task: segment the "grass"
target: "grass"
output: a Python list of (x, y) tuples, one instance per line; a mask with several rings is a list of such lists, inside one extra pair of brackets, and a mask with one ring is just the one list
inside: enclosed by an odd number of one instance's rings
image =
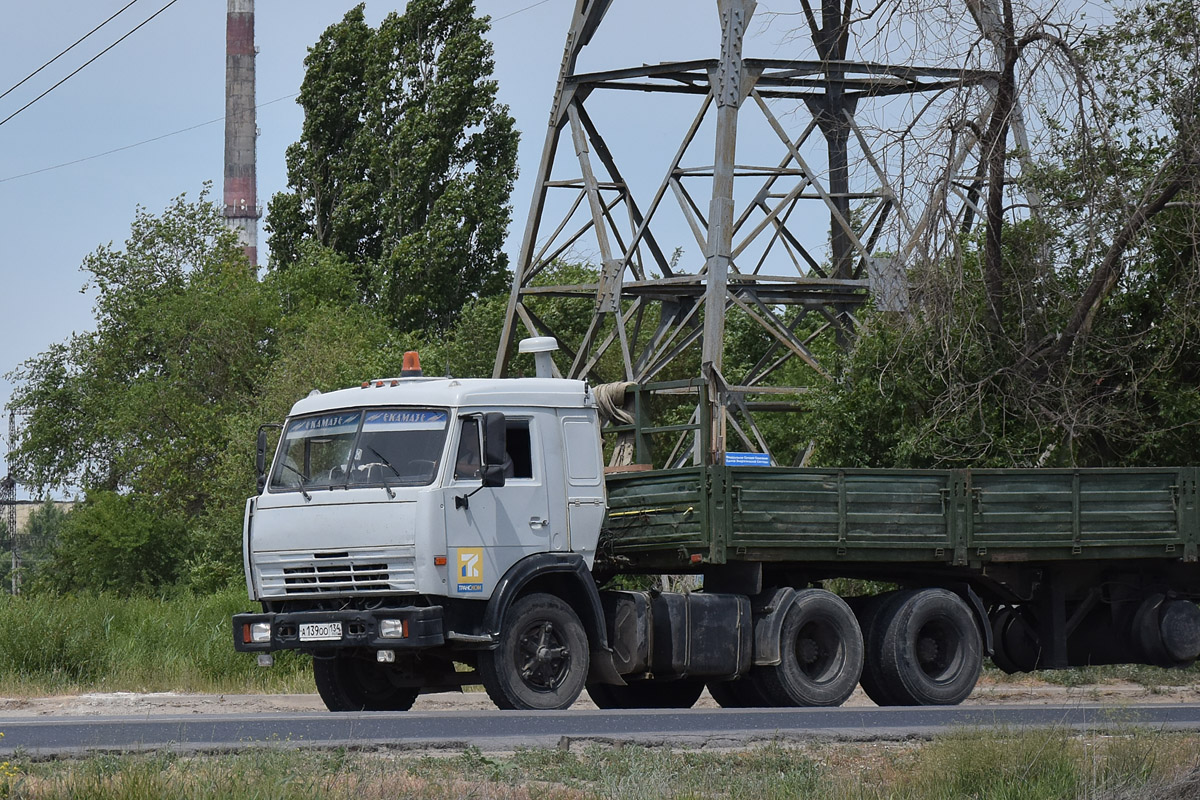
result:
[(253, 656), (233, 650), (231, 615), (252, 608), (243, 593), (232, 591), (214, 595), (159, 598), (4, 596), (0, 599), (0, 693), (15, 696), (95, 691), (268, 692), (312, 692), (311, 671), (308, 658), (285, 653), (276, 658), (275, 668), (260, 669)]
[(642, 798), (756, 800), (812, 797), (833, 800), (1149, 800), (1195, 800), (1200, 797), (1200, 736), (1146, 733), (1077, 736), (1065, 731), (1024, 732), (958, 733), (927, 742), (779, 745), (716, 753), (630, 746), (614, 748), (591, 746), (580, 751), (528, 750), (506, 755), (486, 755), (475, 750), (440, 756), (338, 750), (323, 752), (259, 749), (224, 756), (186, 757), (170, 754), (143, 756), (100, 756), (74, 761), (38, 762), (15, 760), (7, 777), (0, 773), (0, 796), (16, 798), (80, 798), (118, 800), (163, 797), (203, 800), (227, 798), (369, 800), (400, 797), (427, 800), (461, 798), (638, 800)]
[(1167, 669), (1146, 665), (1128, 664), (1079, 667), (1065, 670), (1040, 670), (1029, 673), (1020, 673), (1009, 675), (985, 662), (985, 674), (994, 681), (1000, 683), (1025, 681), (1029, 679), (1071, 688), (1088, 685), (1118, 682), (1129, 682), (1150, 689), (1200, 685), (1200, 662), (1181, 669)]

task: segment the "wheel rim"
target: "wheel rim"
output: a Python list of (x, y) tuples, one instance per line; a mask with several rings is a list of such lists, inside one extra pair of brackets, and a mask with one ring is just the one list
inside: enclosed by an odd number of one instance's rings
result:
[(556, 691), (570, 675), (571, 661), (570, 650), (561, 633), (551, 622), (543, 620), (532, 624), (522, 631), (517, 643), (517, 664), (519, 674), (524, 684), (535, 691), (548, 693)]
[(797, 665), (804, 676), (815, 683), (824, 683), (834, 679), (840, 672), (845, 656), (843, 643), (835, 626), (826, 620), (813, 620), (803, 624), (797, 633), (794, 647)]
[(962, 660), (962, 639), (957, 630), (948, 620), (936, 619), (928, 622), (920, 628), (914, 643), (914, 647), (917, 663), (924, 674), (930, 679), (936, 682), (945, 682), (951, 680), (960, 671)]

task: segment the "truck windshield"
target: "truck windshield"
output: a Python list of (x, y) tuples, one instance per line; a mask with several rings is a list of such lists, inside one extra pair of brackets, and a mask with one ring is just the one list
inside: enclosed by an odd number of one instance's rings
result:
[(288, 424), (270, 483), (271, 490), (298, 491), (303, 489), (382, 485), (429, 485), (436, 476), (446, 437), (448, 416), (445, 411), (426, 409), (372, 409), (329, 413), (295, 419)]

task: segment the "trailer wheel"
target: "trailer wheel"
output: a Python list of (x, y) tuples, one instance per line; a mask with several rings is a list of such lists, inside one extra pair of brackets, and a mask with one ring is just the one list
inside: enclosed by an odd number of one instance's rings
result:
[(1190, 601), (1170, 599), (1161, 594), (1153, 594), (1145, 599), (1134, 616), (1133, 633), (1147, 663), (1164, 668), (1183, 668), (1194, 662), (1200, 652), (1200, 610)]
[(419, 693), (419, 687), (397, 685), (396, 680), (399, 672), (394, 664), (380, 663), (371, 658), (349, 653), (340, 653), (329, 657), (316, 656), (313, 660), (313, 672), (318, 693), (329, 710), (337, 712), (352, 711), (405, 711), (410, 709)]
[(691, 708), (699, 698), (704, 688), (704, 681), (696, 679), (681, 679), (670, 681), (642, 680), (623, 686), (600, 684), (589, 684), (586, 688), (589, 695), (598, 708), (605, 709), (682, 709)]
[(963, 600), (951, 592), (941, 589), (929, 589), (910, 593), (902, 593), (886, 605), (877, 623), (882, 626), (878, 652), (870, 654), (877, 659), (875, 667), (887, 700), (894, 705), (955, 705), (965, 699), (975, 687), (982, 664), (982, 641), (974, 616)]
[(754, 667), (748, 674), (738, 679), (726, 681), (710, 681), (707, 685), (710, 694), (717, 703), (723, 708), (760, 708), (775, 707), (774, 703), (764, 695), (754, 677), (759, 667)]
[(584, 629), (577, 615), (564, 601), (552, 595), (536, 592), (514, 602), (506, 613), (498, 648), (479, 654), (478, 672), (489, 697), (500, 709), (546, 710), (567, 708), (577, 699), (584, 687), (589, 665), (589, 645)]
[(837, 706), (844, 702), (857, 686), (862, 669), (864, 647), (860, 628), (853, 612), (843, 599), (823, 589), (807, 589), (797, 594), (784, 620), (780, 636), (781, 661), (779, 665), (757, 667), (753, 677), (763, 694), (777, 706)]

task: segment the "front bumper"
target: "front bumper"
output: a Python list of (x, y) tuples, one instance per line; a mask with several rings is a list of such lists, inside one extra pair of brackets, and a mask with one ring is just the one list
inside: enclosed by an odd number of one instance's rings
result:
[[(234, 646), (237, 651), (262, 653), (288, 649), (312, 651), (352, 648), (399, 649), (431, 648), (444, 644), (442, 607), (438, 606), (422, 607), (415, 606), (366, 610), (321, 611), (237, 614), (232, 617)], [(301, 641), (300, 626), (307, 623), (326, 623), (341, 622), (341, 639), (331, 640)], [(380, 636), (381, 620), (399, 620), (406, 635), (401, 638)], [(256, 623), (270, 623), (270, 640), (265, 642), (250, 642), (250, 629)]]

